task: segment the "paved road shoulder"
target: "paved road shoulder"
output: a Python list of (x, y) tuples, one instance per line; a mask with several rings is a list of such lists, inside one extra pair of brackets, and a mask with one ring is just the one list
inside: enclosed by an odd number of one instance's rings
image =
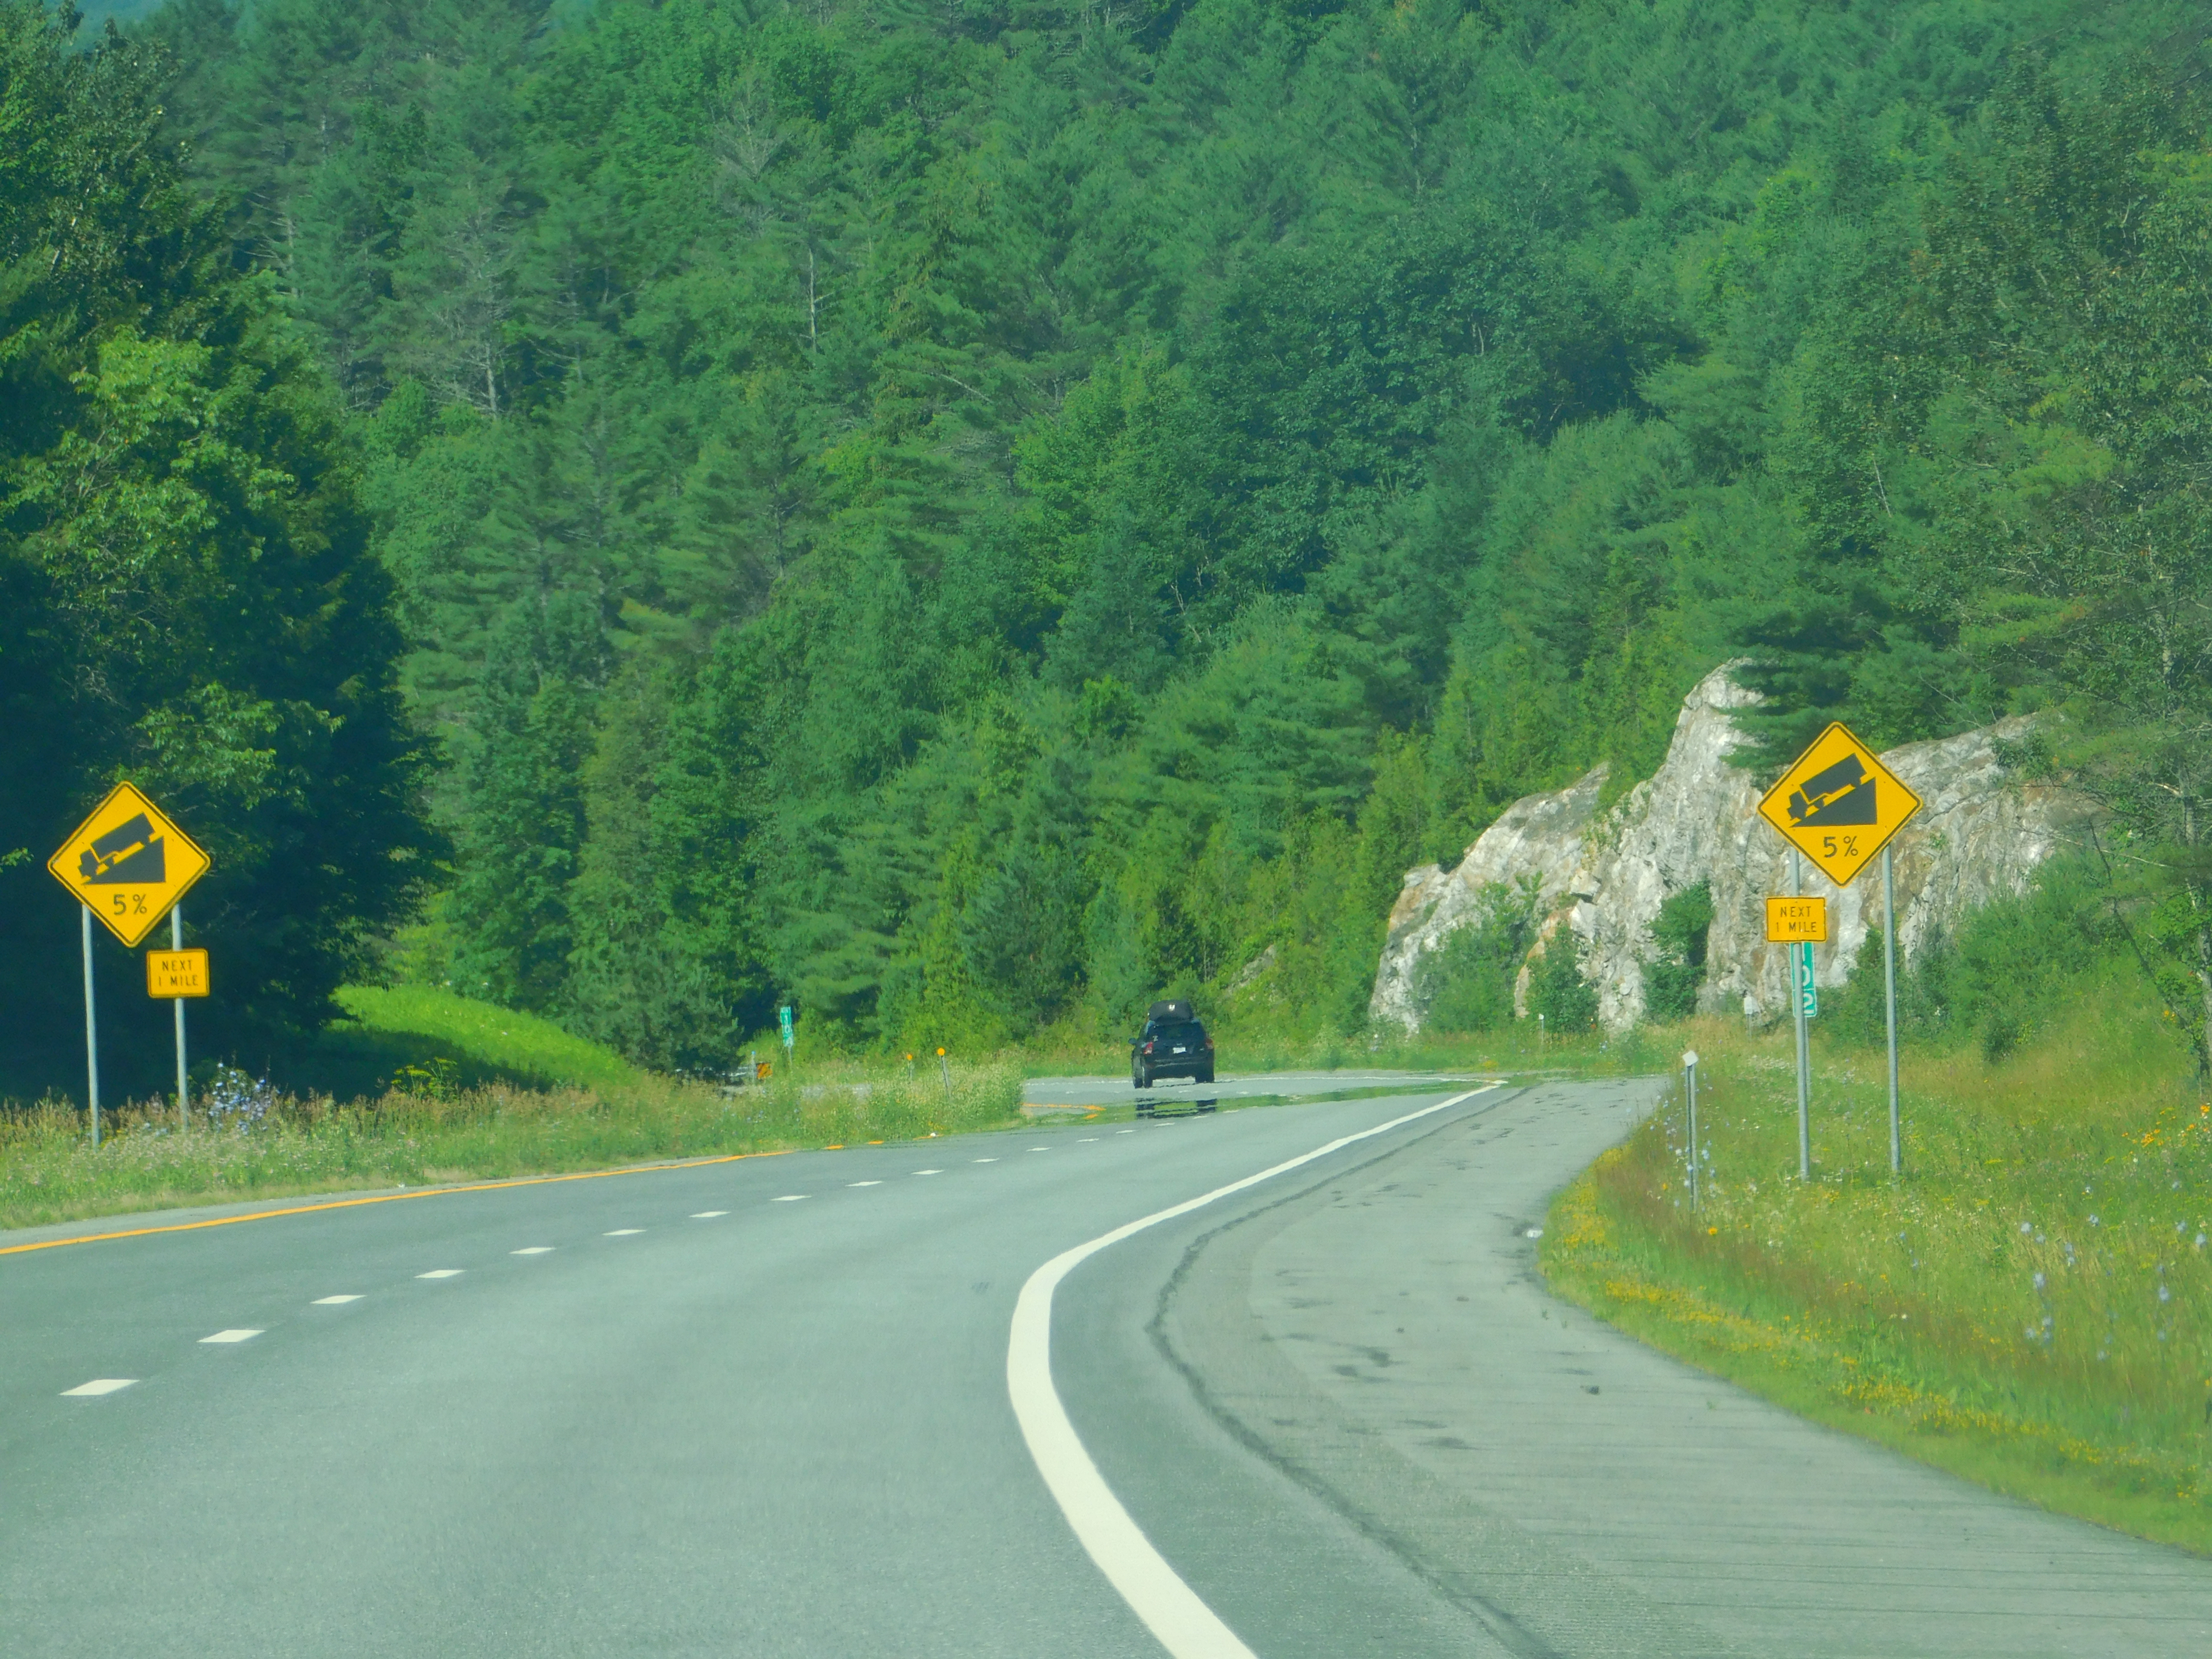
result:
[(2212, 1650), (2212, 1564), (2029, 1508), (1784, 1413), (1641, 1346), (1547, 1294), (1536, 1274), (1532, 1238), (1549, 1195), (1650, 1105), (1649, 1085), (1548, 1085), (1194, 1240), (1158, 1301), (1154, 1337), (1223, 1428), (1342, 1516), (1514, 1654), (2148, 1656)]

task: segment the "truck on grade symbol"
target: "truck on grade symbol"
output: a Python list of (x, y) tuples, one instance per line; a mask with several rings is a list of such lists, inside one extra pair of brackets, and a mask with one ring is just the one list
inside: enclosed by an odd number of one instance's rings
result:
[(165, 842), (143, 812), (95, 839), (79, 854), (80, 878), (88, 884), (162, 884), (166, 880)]
[(1877, 823), (1875, 788), (1858, 755), (1853, 752), (1806, 781), (1790, 793), (1787, 809), (1793, 824), (1808, 827), (1832, 825), (1869, 825)]

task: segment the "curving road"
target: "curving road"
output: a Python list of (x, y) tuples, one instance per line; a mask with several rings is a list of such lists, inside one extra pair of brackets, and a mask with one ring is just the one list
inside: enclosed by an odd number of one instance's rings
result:
[[(449, 1192), (49, 1249), (58, 1233), (0, 1237), (0, 1633), (8, 1655), (1158, 1655), (1162, 1587), (1204, 1616), (1169, 1633), (1186, 1655), (2172, 1655), (2212, 1650), (2212, 1566), (2019, 1507), (1746, 1399), (1561, 1308), (1534, 1281), (1528, 1236), (1552, 1190), (1650, 1106), (1650, 1085), (1555, 1085), (1476, 1093), (1441, 1083), (1415, 1093), (1146, 1122), (1052, 1122), (1018, 1133)], [(1046, 1389), (1127, 1535), (1112, 1545), (1063, 1467), (1041, 1471), (1008, 1385), (1018, 1297), (1055, 1257), (1223, 1188), (1235, 1188), (1065, 1264), (1052, 1295)]]

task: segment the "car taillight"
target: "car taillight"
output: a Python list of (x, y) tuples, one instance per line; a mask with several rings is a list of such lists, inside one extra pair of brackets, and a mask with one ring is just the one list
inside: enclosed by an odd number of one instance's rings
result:
[(1154, 1042), (1148, 1041), (1143, 1044), (1143, 1053), (1149, 1054), (1154, 1052)]

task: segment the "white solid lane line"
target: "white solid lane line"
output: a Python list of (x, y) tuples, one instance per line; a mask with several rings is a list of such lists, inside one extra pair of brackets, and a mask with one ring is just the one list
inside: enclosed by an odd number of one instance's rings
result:
[(330, 1295), (318, 1299), (311, 1305), (341, 1305), (362, 1299), (362, 1295), (356, 1293)]
[(231, 1328), (221, 1331), (199, 1340), (201, 1345), (236, 1343), (246, 1341), (264, 1333), (260, 1328)]
[(711, 1210), (706, 1212), (696, 1212), (689, 1218), (714, 1218), (727, 1215), (729, 1212), (719, 1210)]
[(605, 1237), (619, 1237), (634, 1236), (642, 1232), (644, 1229), (635, 1228), (623, 1228), (611, 1231), (604, 1234)]
[(865, 1180), (848, 1183), (850, 1188), (866, 1188), (883, 1184), (880, 1180)]
[(1494, 1082), (1325, 1145), (1197, 1197), (1133, 1221), (1054, 1257), (1029, 1277), (1019, 1295), (1011, 1328), (1006, 1369), (1009, 1395), (1033, 1461), (1079, 1540), (1105, 1576), (1174, 1659), (1256, 1659), (1251, 1651), (1201, 1600), (1156, 1550), (1105, 1482), (1069, 1420), (1052, 1380), (1050, 1354), (1051, 1312), (1055, 1288), (1075, 1266), (1122, 1239), (1366, 1139), (1439, 1112), (1501, 1085)]
[(98, 1378), (63, 1392), (63, 1397), (77, 1396), (95, 1396), (111, 1394), (134, 1385), (137, 1379), (109, 1378)]
[(421, 1279), (443, 1279), (460, 1275), (465, 1270), (457, 1269), (439, 1269), (419, 1273), (416, 1277)]

